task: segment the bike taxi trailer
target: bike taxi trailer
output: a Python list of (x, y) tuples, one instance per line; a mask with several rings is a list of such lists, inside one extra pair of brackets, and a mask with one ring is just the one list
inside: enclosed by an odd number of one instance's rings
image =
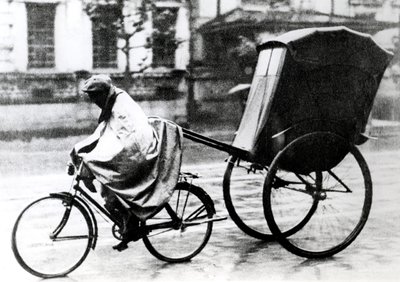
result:
[[(231, 146), (209, 139), (185, 129), (185, 136), (207, 144), (216, 148), (255, 162), (268, 165), (279, 151), (299, 136), (316, 131), (331, 131), (345, 138), (351, 143), (359, 144), (365, 141), (365, 132), (368, 119), (378, 87), (384, 72), (391, 59), (392, 55), (374, 42), (371, 36), (354, 31), (344, 27), (331, 27), (327, 28), (313, 28), (291, 31), (258, 46), (258, 60), (244, 113), (234, 141)], [(326, 146), (326, 140), (313, 144), (309, 144), (291, 159), (290, 170), (306, 172), (315, 169), (315, 165), (304, 163), (308, 149), (317, 150), (324, 156), (319, 160), (314, 160), (321, 169), (328, 169), (340, 161), (347, 152), (343, 150), (332, 151), (333, 144)]]
[[(258, 45), (258, 60), (242, 119), (232, 144), (228, 145), (185, 129), (184, 137), (226, 152), (230, 154), (223, 184), (225, 205), (232, 219), (241, 230), (253, 237), (264, 240), (276, 239), (288, 250), (305, 258), (328, 257), (346, 248), (358, 235), (367, 221), (372, 201), (372, 182), (368, 166), (356, 146), (367, 141), (366, 128), (375, 97), (384, 72), (393, 56), (374, 42), (370, 35), (357, 32), (344, 27), (297, 29)], [(263, 214), (268, 223), (268, 227), (255, 225), (256, 212), (249, 212), (252, 203), (246, 199), (252, 195), (259, 195), (262, 190)], [(242, 186), (233, 182), (241, 180)]]
[[(358, 144), (364, 141), (361, 134), (365, 132), (368, 119), (379, 84), (391, 57), (389, 53), (378, 46), (369, 35), (362, 34), (343, 27), (319, 28), (298, 30), (287, 33), (275, 39), (264, 43), (258, 47), (259, 56), (246, 107), (233, 146), (247, 151), (252, 160), (268, 165), (278, 152), (295, 139), (305, 134), (316, 131), (331, 131), (345, 138), (352, 143)], [(314, 160), (321, 169), (325, 170), (337, 164), (347, 152), (343, 150), (331, 151), (335, 144), (324, 146), (326, 140), (321, 141), (314, 144), (307, 144), (304, 149), (294, 153), (289, 169), (306, 172), (315, 169), (314, 165), (304, 163), (309, 149), (318, 150), (323, 157), (319, 160)]]

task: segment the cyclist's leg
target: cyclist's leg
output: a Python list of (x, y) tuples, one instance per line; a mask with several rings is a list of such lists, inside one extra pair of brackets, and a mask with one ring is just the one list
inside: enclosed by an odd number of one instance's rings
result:
[(123, 212), (124, 208), (121, 203), (117, 198), (114, 192), (109, 189), (109, 188), (102, 184), (101, 187), (101, 195), (105, 202), (104, 206), (110, 213), (112, 215), (118, 219), (122, 219), (123, 217)]
[(141, 231), (139, 227), (139, 220), (129, 209), (126, 203), (122, 203), (120, 199), (119, 199), (114, 192), (104, 185), (101, 185), (101, 195), (105, 201), (105, 208), (115, 217), (121, 220), (120, 235), (121, 233), (122, 241), (112, 248), (121, 251), (127, 248), (127, 244), (131, 241), (138, 241), (141, 237)]

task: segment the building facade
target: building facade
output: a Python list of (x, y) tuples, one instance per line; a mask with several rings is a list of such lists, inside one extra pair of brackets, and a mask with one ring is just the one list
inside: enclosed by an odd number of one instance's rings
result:
[[(235, 1), (236, 6), (231, 6), (228, 11), (219, 14), (218, 9), (214, 9), (214, 14), (202, 23), (198, 29), (199, 42), (202, 46), (194, 58), (197, 66), (195, 73), (197, 86), (195, 101), (199, 101), (199, 110), (205, 112), (221, 99), (226, 99), (229, 88), (241, 83), (250, 83), (255, 65), (256, 54), (250, 50), (259, 43), (291, 30), (302, 28), (343, 25), (355, 30), (372, 35), (381, 45), (397, 54), (399, 53), (398, 39), (400, 30), (399, 20), (400, 10), (399, 1), (388, 0), (249, 0)], [(381, 119), (393, 119), (400, 120), (400, 88), (398, 83), (400, 75), (399, 68), (399, 60), (394, 59), (383, 81), (376, 100), (375, 117)], [(240, 98), (240, 92), (238, 97), (232, 97), (227, 99)]]
[[(1, 57), (0, 72), (56, 72), (63, 73), (83, 70), (90, 71), (105, 72), (109, 71), (122, 72), (127, 64), (120, 47), (123, 42), (117, 35), (117, 31), (113, 32), (109, 29), (102, 30), (96, 20), (90, 18), (84, 9), (84, 0), (0, 0), (0, 28), (1, 34), (0, 43)], [(156, 12), (162, 12), (167, 9), (173, 14), (169, 23), (175, 30), (176, 39), (182, 43), (171, 54), (162, 54), (160, 42), (155, 42), (154, 49), (144, 47), (145, 43), (143, 40), (148, 37), (152, 31), (152, 26), (158, 23), (150, 21), (144, 25), (144, 30), (131, 38), (131, 49), (130, 63), (133, 72), (138, 70), (140, 64), (154, 65), (161, 66), (166, 65), (173, 68), (185, 68), (187, 63), (181, 60), (188, 57), (182, 53), (187, 53), (188, 27), (186, 5), (180, 1), (156, 1)], [(110, 10), (108, 4), (102, 14), (102, 19), (105, 24), (108, 17), (111, 24), (116, 11)], [(135, 13), (140, 4), (140, 0), (126, 0), (128, 12)]]
[[(126, 0), (123, 9), (128, 33), (134, 22), (141, 27), (131, 38), (127, 47), (124, 35), (119, 36), (120, 32), (114, 23), (119, 11), (112, 1), (89, 1), (99, 3), (97, 11), (100, 16), (92, 17), (85, 9), (85, 0), (0, 0), (0, 104), (74, 103), (86, 101), (79, 93), (80, 83), (91, 74), (104, 73), (109, 74), (117, 85), (125, 88), (151, 113), (184, 122), (186, 115), (186, 98), (182, 72), (188, 64), (188, 12), (184, 1), (156, 1), (155, 6), (148, 10), (146, 22), (137, 24), (136, 14), (141, 4), (141, 0)], [(154, 30), (169, 30), (169, 39), (162, 35), (166, 32), (153, 35)], [(125, 83), (124, 77), (128, 66), (129, 84)], [(124, 46), (129, 50), (129, 56), (124, 51)], [(167, 107), (175, 111), (166, 111)]]
[[(249, 66), (237, 65), (241, 62), (230, 57), (232, 52), (245, 38), (256, 42), (296, 28), (326, 25), (345, 25), (351, 28), (373, 34), (389, 27), (398, 27), (400, 6), (400, 1), (396, 0), (157, 0), (150, 1), (155, 4), (141, 30), (130, 39), (128, 56), (123, 52), (126, 42), (113, 27), (113, 21), (118, 15), (118, 10), (109, 9), (110, 5), (98, 10), (100, 17), (91, 17), (85, 9), (85, 3), (113, 4), (113, 0), (0, 0), (0, 104), (74, 103), (84, 101), (78, 90), (83, 79), (94, 73), (106, 73), (111, 75), (117, 85), (125, 87), (134, 98), (144, 105), (148, 113), (159, 115), (184, 123), (187, 115), (188, 85), (186, 70), (191, 69), (194, 93), (189, 101), (196, 104), (198, 110), (220, 112), (221, 100), (231, 99), (226, 96), (228, 89), (241, 82), (245, 82), (252, 74), (252, 60), (244, 60)], [(123, 12), (133, 17), (140, 7), (142, 0), (126, 0)], [(228, 103), (223, 103), (228, 117), (241, 115), (233, 112), (237, 106), (233, 100), (231, 107)], [(129, 69), (130, 84), (124, 83), (127, 65)], [(147, 39), (153, 35), (155, 30), (159, 31), (149, 46)], [(169, 31), (169, 39), (164, 36), (165, 31)]]

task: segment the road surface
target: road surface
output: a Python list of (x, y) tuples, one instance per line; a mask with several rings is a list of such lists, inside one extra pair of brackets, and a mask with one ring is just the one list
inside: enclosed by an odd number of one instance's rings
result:
[[(102, 219), (98, 218), (101, 225), (98, 244), (95, 250), (91, 252), (84, 263), (67, 277), (54, 279), (50, 281), (80, 282), (91, 281), (220, 281), (399, 281), (400, 271), (400, 150), (393, 147), (382, 151), (369, 148), (362, 150), (370, 168), (374, 185), (374, 194), (372, 210), (366, 226), (357, 239), (347, 249), (331, 258), (322, 260), (309, 260), (292, 255), (276, 243), (265, 243), (250, 237), (239, 230), (231, 219), (215, 223), (213, 233), (209, 242), (203, 251), (190, 262), (181, 264), (168, 264), (154, 258), (145, 248), (142, 242), (131, 243), (129, 249), (119, 254), (110, 247), (116, 243), (110, 232), (111, 226)], [(0, 230), (0, 257), (2, 281), (38, 281), (42, 280), (25, 272), (17, 263), (12, 254), (10, 240), (13, 223), (21, 209), (35, 199), (51, 192), (68, 190), (71, 178), (62, 171), (53, 171), (47, 174), (21, 175), (12, 174), (4, 176), (0, 184), (0, 217), (2, 226)], [(196, 183), (207, 191), (214, 201), (219, 216), (227, 216), (222, 196), (222, 179), (226, 164), (223, 159), (218, 161), (185, 164), (183, 170), (195, 172), (202, 176)], [(259, 199), (249, 199), (249, 209), (260, 205)], [(255, 216), (261, 222), (265, 219)]]

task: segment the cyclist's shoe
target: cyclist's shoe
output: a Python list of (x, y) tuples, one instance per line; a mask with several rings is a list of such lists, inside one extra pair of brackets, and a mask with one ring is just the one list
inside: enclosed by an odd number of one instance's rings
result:
[(141, 228), (138, 228), (138, 229), (130, 231), (127, 233), (126, 234), (122, 234), (122, 241), (116, 245), (112, 247), (113, 249), (118, 251), (120, 252), (127, 249), (128, 247), (128, 243), (132, 241), (137, 241), (143, 237), (143, 233), (141, 230)]
[(113, 249), (120, 251), (122, 251), (128, 248), (128, 243), (132, 241), (137, 241), (143, 237), (144, 233), (142, 227), (139, 226), (139, 222), (138, 219), (134, 218), (134, 216), (129, 216), (126, 218), (124, 218), (123, 229), (122, 227), (121, 233), (122, 239), (120, 243), (114, 246), (113, 245)]
[(120, 243), (112, 247), (113, 249), (118, 251), (120, 252), (127, 249), (128, 247), (127, 242), (123, 241), (120, 242)]

